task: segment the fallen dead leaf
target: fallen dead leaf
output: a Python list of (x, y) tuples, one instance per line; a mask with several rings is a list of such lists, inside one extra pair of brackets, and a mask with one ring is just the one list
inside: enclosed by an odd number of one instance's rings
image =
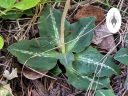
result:
[(37, 80), (33, 80), (32, 82), (34, 87), (31, 91), (31, 96), (49, 96), (48, 92), (46, 90), (41, 82)]
[(27, 78), (33, 80), (40, 78), (44, 76), (43, 74), (46, 74), (48, 72), (38, 72), (33, 69), (32, 69), (28, 67), (24, 67), (23, 71), (23, 75)]
[(4, 70), (3, 76), (6, 78), (8, 79), (6, 80), (10, 80), (16, 77), (18, 77), (17, 72), (17, 68), (12, 68), (12, 72), (7, 71), (9, 70)]
[(5, 85), (1, 87), (0, 88), (0, 96), (14, 96), (12, 93), (12, 89), (10, 88), (10, 84), (6, 84), (8, 85)]
[[(113, 34), (110, 33), (106, 25), (106, 24), (102, 25), (99, 25), (99, 26), (95, 28), (95, 34), (93, 39), (93, 43), (97, 45), (100, 49), (106, 50), (108, 52), (109, 51), (116, 46), (114, 39)], [(117, 51), (117, 50), (116, 48), (113, 52), (113, 53)]]
[(96, 24), (100, 23), (104, 18), (105, 17), (104, 14), (104, 10), (102, 8), (91, 5), (86, 5), (88, 6), (85, 6), (79, 9), (78, 10), (75, 16), (74, 17), (75, 20), (79, 20), (79, 19), (84, 17), (95, 16), (96, 18)]

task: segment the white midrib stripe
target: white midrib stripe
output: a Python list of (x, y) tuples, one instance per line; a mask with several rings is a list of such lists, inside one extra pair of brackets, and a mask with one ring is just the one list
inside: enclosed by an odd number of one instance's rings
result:
[[(93, 64), (99, 66), (109, 69), (116, 73), (117, 73), (114, 69), (109, 66), (106, 65), (106, 64), (95, 61), (89, 58), (81, 57), (77, 57), (77, 60), (85, 62)], [(87, 63), (85, 63), (85, 64), (86, 64)]]
[(56, 28), (56, 23), (55, 19), (53, 15), (52, 9), (50, 9), (50, 12), (53, 25), (52, 23), (52, 25), (55, 32), (55, 38), (52, 39), (56, 39), (55, 40), (59, 45), (59, 39), (60, 41), (59, 36), (59, 32), (57, 26)]
[(43, 57), (41, 56), (46, 57), (52, 57), (52, 55), (44, 52), (40, 53), (34, 52), (36, 53), (29, 51), (16, 49), (11, 49), (11, 50), (25, 54), (31, 55), (35, 57), (38, 56), (39, 57)]
[[(94, 80), (94, 82), (93, 79), (89, 78), (88, 76), (84, 76), (76, 72), (76, 70), (72, 69), (73, 70), (84, 79), (86, 79), (90, 82), (92, 82), (93, 80), (93, 84), (94, 83), (104, 86), (104, 84)], [(78, 77), (78, 79), (79, 79), (79, 78)]]
[(103, 92), (99, 91), (99, 92), (102, 96), (106, 96), (105, 95)]
[(92, 82), (98, 84), (103, 85), (101, 86), (105, 85), (97, 81), (94, 81), (93, 80), (93, 79), (90, 78), (86, 76), (82, 76), (80, 77), (85, 78), (91, 82)]
[[(79, 33), (77, 37), (72, 41), (74, 42), (70, 44), (73, 44), (69, 46), (73, 46), (70, 48), (70, 50), (73, 49), (74, 45), (78, 42), (80, 38), (86, 35), (86, 33), (84, 34), (83, 35), (84, 32), (89, 26), (92, 22), (91, 20)], [(89, 33), (87, 33), (87, 34), (88, 34)]]
[(115, 58), (119, 57), (117, 58), (126, 57), (127, 56), (128, 58), (128, 54), (122, 54), (124, 55), (120, 55)]

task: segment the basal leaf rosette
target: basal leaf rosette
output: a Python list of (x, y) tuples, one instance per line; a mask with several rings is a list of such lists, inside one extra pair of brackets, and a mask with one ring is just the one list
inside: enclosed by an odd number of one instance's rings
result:
[[(65, 28), (64, 32), (65, 36), (64, 35), (65, 44), (65, 48), (66, 52), (64, 53), (61, 52), (60, 35), (60, 28), (62, 12), (59, 11), (50, 7), (46, 6), (40, 17), (38, 21), (38, 26), (39, 30), (40, 38), (29, 40), (23, 40), (13, 44), (9, 46), (8, 50), (12, 55), (16, 56), (19, 62), (34, 69), (38, 71), (47, 71), (53, 69), (56, 65), (58, 60), (61, 64), (63, 64), (66, 70), (66, 75), (68, 79), (67, 81), (75, 87), (82, 90), (87, 89), (90, 85), (91, 83), (91, 89), (95, 89), (95, 88), (99, 89), (104, 88), (109, 88), (110, 86), (109, 82), (109, 77), (113, 74), (117, 74), (119, 73), (119, 69), (117, 65), (114, 62), (111, 56), (108, 56), (104, 61), (103, 57), (104, 57), (99, 51), (92, 47), (90, 47), (92, 40), (94, 32), (95, 22), (95, 17), (90, 17), (82, 18), (76, 22), (71, 24), (66, 20), (65, 21)], [(96, 74), (95, 76), (93, 75)]]

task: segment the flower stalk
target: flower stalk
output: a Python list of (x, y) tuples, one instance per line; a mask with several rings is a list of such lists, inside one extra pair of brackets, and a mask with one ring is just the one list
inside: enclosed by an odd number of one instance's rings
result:
[(70, 6), (70, 0), (67, 0), (65, 4), (64, 10), (62, 15), (61, 20), (60, 33), (61, 43), (61, 47), (62, 53), (65, 53), (65, 48), (64, 35), (64, 25), (67, 13)]

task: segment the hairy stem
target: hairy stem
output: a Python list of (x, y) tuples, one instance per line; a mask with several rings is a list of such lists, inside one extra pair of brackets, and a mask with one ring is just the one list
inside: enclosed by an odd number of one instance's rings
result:
[(60, 30), (61, 34), (60, 35), (61, 41), (61, 45), (62, 53), (65, 53), (65, 48), (64, 35), (64, 26), (66, 15), (70, 6), (70, 0), (67, 0), (65, 4), (64, 10), (62, 15), (61, 22)]

